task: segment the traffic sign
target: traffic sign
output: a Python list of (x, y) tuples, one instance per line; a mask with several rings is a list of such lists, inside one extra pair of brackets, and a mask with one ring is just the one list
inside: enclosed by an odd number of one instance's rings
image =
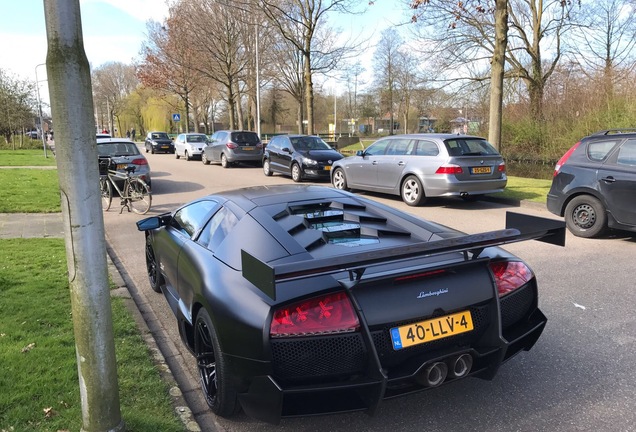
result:
[(172, 115), (172, 120), (176, 122), (180, 121), (180, 114), (176, 113), (175, 113), (173, 114)]

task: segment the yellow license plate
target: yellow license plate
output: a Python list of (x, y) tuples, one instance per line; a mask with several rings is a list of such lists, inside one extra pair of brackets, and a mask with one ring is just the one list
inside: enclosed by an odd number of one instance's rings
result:
[(490, 174), (491, 172), (491, 167), (473, 167), (472, 169), (471, 167), (471, 172), (474, 174)]
[(117, 170), (121, 170), (125, 169), (128, 165), (129, 164), (117, 164)]
[(331, 166), (326, 166), (325, 165), (324, 170), (330, 171), (328, 170), (331, 170)]
[(248, 151), (253, 151), (254, 149), (254, 147), (243, 147), (243, 150)]
[(394, 350), (398, 350), (412, 346), (433, 341), (471, 331), (474, 329), (470, 310), (431, 319), (390, 329), (390, 334)]

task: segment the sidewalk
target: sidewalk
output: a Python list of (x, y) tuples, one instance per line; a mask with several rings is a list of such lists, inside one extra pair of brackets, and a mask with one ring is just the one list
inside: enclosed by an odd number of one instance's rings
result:
[(60, 238), (64, 236), (62, 217), (61, 213), (0, 213), (0, 239), (15, 238)]

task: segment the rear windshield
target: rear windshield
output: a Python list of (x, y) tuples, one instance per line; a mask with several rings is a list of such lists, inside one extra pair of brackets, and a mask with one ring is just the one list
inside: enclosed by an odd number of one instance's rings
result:
[(111, 143), (106, 143), (98, 144), (97, 147), (99, 156), (132, 156), (140, 154), (140, 153), (135, 143), (120, 143), (115, 142)]
[(243, 144), (241, 143), (250, 144), (258, 144), (260, 140), (256, 133), (242, 132), (233, 132), (231, 135), (231, 141), (238, 144)]
[(152, 139), (170, 139), (167, 133), (152, 133)]
[(450, 156), (472, 156), (495, 155), (499, 154), (495, 148), (488, 142), (486, 140), (477, 138), (471, 139), (461, 138), (463, 139), (450, 139), (445, 141), (445, 145), (448, 151)]

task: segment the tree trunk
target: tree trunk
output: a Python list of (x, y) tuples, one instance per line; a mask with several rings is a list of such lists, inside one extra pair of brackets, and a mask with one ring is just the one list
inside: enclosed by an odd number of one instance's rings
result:
[(307, 135), (314, 135), (314, 114), (313, 105), (314, 101), (313, 88), (312, 74), (311, 69), (311, 55), (308, 47), (304, 53), (304, 73), (305, 95), (306, 117), (308, 121), (307, 126)]
[(508, 0), (496, 0), (495, 21), (495, 44), (491, 69), (490, 107), (489, 124), (489, 141), (500, 153), (502, 149), (501, 145), (503, 105), (503, 86), (505, 66), (505, 54), (507, 47), (508, 19)]

